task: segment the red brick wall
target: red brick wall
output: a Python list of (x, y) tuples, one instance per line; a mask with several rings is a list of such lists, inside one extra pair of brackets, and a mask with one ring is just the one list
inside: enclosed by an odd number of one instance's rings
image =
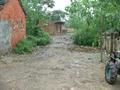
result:
[(0, 19), (5, 20), (9, 20), (11, 22), (11, 26), (13, 30), (12, 29), (11, 44), (14, 49), (15, 47), (17, 42), (22, 39), (26, 36), (26, 22), (25, 15), (20, 5), (18, 0), (8, 0), (8, 2), (4, 5), (2, 10), (0, 12)]

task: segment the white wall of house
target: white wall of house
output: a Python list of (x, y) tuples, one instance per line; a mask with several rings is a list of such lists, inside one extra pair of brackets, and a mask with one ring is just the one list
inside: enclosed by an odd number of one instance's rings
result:
[(7, 53), (9, 51), (11, 47), (11, 35), (12, 27), (10, 25), (9, 21), (0, 20), (0, 55)]

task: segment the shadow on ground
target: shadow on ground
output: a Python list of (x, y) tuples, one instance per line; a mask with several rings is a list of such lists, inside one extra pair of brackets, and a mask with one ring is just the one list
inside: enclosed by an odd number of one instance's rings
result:
[(112, 85), (113, 90), (120, 90), (120, 78), (119, 76), (118, 80), (115, 85)]

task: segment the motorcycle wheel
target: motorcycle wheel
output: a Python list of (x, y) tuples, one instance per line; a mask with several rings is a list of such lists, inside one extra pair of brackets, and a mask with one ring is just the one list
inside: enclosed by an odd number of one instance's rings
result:
[(105, 68), (105, 78), (107, 82), (108, 83), (112, 85), (116, 83), (117, 79), (117, 70), (114, 64), (112, 65), (111, 65), (108, 63)]

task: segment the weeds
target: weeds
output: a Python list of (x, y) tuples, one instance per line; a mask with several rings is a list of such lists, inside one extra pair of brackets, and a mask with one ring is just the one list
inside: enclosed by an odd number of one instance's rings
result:
[(38, 27), (34, 28), (34, 29), (30, 34), (29, 36), (28, 34), (28, 37), (24, 39), (17, 43), (15, 50), (16, 53), (18, 54), (31, 53), (32, 52), (34, 47), (48, 44), (49, 42), (50, 44), (50, 37), (48, 33), (46, 32), (45, 32)]

